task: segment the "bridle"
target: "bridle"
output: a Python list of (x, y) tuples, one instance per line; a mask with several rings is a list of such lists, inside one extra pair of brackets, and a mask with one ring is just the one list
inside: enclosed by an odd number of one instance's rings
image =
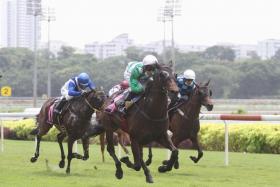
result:
[[(103, 103), (99, 109), (91, 105), (87, 98), (85, 97), (84, 97), (86, 104), (94, 111), (102, 112), (101, 111), (101, 110), (103, 107), (105, 103), (106, 102)], [(95, 90), (94, 95), (97, 93)]]

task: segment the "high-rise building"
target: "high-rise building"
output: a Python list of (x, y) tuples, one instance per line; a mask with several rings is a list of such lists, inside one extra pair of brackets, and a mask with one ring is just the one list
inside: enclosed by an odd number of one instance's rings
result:
[(109, 42), (101, 44), (97, 43), (99, 42), (94, 42), (90, 44), (86, 44), (85, 47), (85, 52), (90, 54), (94, 54), (95, 56), (95, 57), (103, 59), (114, 56), (118, 56), (125, 55), (125, 49), (133, 45), (133, 41), (128, 37), (128, 34), (124, 33), (125, 34), (121, 34), (116, 37)]
[(272, 39), (269, 39), (265, 40), (258, 42), (258, 52), (257, 50), (258, 56), (260, 56), (262, 60), (266, 60), (269, 59), (274, 56), (278, 49), (279, 51), (280, 47), (280, 40)]
[[(25, 47), (33, 50), (35, 42), (38, 45), (40, 37), (40, 21), (38, 16), (30, 15), (27, 14), (28, 12), (27, 2), (31, 0), (4, 0), (3, 5), (3, 9), (1, 17), (2, 17), (2, 47)], [(32, 0), (37, 3), (37, 7), (41, 5), (41, 0)], [(34, 36), (35, 32), (36, 28), (36, 40)]]

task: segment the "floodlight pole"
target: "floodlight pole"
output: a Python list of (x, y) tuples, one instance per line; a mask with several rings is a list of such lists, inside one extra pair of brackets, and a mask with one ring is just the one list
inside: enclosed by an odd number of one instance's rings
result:
[(175, 72), (175, 51), (174, 34), (174, 17), (180, 15), (180, 9), (181, 5), (179, 4), (179, 0), (166, 0), (166, 3), (164, 11), (164, 16), (169, 17), (171, 22), (171, 37), (172, 37), (171, 41), (172, 49), (171, 53), (172, 59), (172, 67)]
[[(55, 21), (54, 11), (49, 7), (48, 8), (48, 9), (46, 13), (43, 13), (43, 20), (45, 20), (47, 20), (48, 24), (48, 51), (47, 68), (47, 95), (49, 99), (51, 96), (51, 72), (50, 59), (51, 55), (50, 46), (50, 35), (51, 21)], [(45, 19), (44, 18), (45, 15), (47, 15), (47, 18)]]
[(34, 21), (34, 58), (33, 75), (33, 107), (36, 107), (37, 105), (37, 74), (38, 76), (37, 71), (37, 16), (41, 15), (41, 0), (28, 0), (26, 5), (27, 7), (27, 15), (30, 15), (34, 17), (33, 21)]

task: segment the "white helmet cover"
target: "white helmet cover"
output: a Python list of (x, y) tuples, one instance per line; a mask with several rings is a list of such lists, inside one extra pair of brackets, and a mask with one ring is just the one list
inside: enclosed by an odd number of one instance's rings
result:
[(156, 57), (152, 55), (148, 55), (146, 56), (145, 56), (143, 60), (143, 64), (144, 66), (149, 65), (153, 65), (158, 63), (158, 61)]
[(193, 70), (189, 69), (188, 69), (184, 71), (183, 75), (185, 79), (190, 79), (195, 80), (195, 72)]

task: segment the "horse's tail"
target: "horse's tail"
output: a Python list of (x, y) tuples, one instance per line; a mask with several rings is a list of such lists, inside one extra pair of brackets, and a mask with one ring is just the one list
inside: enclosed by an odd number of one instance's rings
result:
[(39, 131), (38, 120), (39, 115), (38, 113), (35, 117), (35, 119), (37, 127), (33, 129), (30, 133), (30, 135), (37, 135)]

